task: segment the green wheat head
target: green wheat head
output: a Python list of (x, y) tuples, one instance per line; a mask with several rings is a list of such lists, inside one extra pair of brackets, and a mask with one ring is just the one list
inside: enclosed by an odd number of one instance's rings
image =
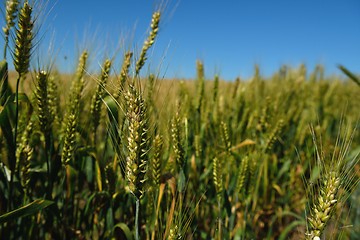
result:
[(24, 76), (28, 71), (30, 63), (31, 50), (33, 45), (32, 46), (33, 37), (34, 39), (33, 30), (34, 24), (32, 18), (32, 8), (27, 1), (25, 1), (20, 11), (17, 30), (16, 31), (15, 48), (13, 56), (14, 58), (14, 65), (15, 69), (19, 74), (20, 76)]
[(127, 111), (126, 116), (128, 123), (128, 134), (127, 138), (128, 140), (127, 145), (128, 155), (126, 159), (126, 177), (128, 181), (130, 191), (139, 199), (143, 195), (144, 191), (143, 187), (147, 179), (145, 178), (148, 167), (148, 150), (149, 143), (148, 134), (147, 112), (146, 105), (143, 99), (142, 94), (138, 91), (134, 85), (129, 85), (128, 91), (126, 95), (127, 107)]
[(4, 28), (3, 26), (3, 30), (6, 38), (9, 36), (9, 32), (12, 27), (14, 27), (17, 16), (19, 5), (19, 1), (17, 0), (9, 0), (7, 1), (6, 2), (6, 12), (5, 16), (6, 24)]
[(154, 12), (152, 18), (151, 26), (151, 30), (149, 35), (146, 41), (144, 42), (143, 47), (141, 51), (140, 56), (136, 64), (135, 69), (135, 74), (138, 75), (141, 69), (144, 65), (147, 58), (146, 56), (147, 52), (154, 43), (156, 36), (158, 35), (160, 18), (161, 14), (160, 12)]

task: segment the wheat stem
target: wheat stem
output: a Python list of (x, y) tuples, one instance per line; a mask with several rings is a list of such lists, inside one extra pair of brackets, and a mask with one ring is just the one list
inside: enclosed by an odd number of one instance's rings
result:
[(135, 240), (139, 240), (140, 238), (140, 233), (139, 235), (140, 229), (140, 224), (139, 220), (140, 210), (140, 199), (138, 198), (136, 198), (136, 208), (135, 225)]

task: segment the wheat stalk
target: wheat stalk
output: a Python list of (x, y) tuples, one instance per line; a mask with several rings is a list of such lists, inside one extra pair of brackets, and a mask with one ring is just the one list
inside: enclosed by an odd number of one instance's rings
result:
[(219, 158), (215, 157), (213, 160), (213, 179), (217, 195), (218, 211), (218, 239), (221, 240), (222, 238), (222, 227), (221, 208), (221, 203), (223, 191), (223, 172), (222, 170), (223, 164), (220, 160)]
[(20, 2), (17, 0), (7, 0), (6, 3), (6, 13), (5, 17), (6, 25), (3, 29), (5, 36), (8, 37), (10, 29), (15, 25), (15, 21), (16, 21), (19, 4)]

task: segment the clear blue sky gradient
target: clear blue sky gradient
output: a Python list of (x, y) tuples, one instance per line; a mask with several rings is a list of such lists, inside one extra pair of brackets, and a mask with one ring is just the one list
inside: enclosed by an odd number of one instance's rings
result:
[[(358, 73), (360, 69), (360, 0), (291, 0), (254, 0), (225, 1), (195, 0), (178, 0), (160, 1), (138, 0), (59, 0), (55, 3), (50, 0), (49, 5), (52, 9), (46, 18), (47, 30), (46, 35), (51, 35), (54, 31), (57, 60), (60, 70), (69, 71), (74, 70), (74, 63), (80, 49), (85, 46), (96, 53), (95, 61), (101, 61), (104, 51), (112, 57), (121, 39), (126, 39), (122, 48), (135, 48), (138, 53), (148, 31), (152, 13), (159, 5), (164, 8), (163, 17), (157, 42), (149, 56), (150, 65), (145, 70), (149, 69), (167, 77), (191, 78), (195, 76), (195, 65), (196, 59), (204, 60), (207, 78), (211, 78), (215, 73), (230, 81), (238, 76), (246, 78), (252, 76), (255, 63), (259, 64), (261, 73), (268, 76), (277, 71), (282, 64), (288, 64), (295, 67), (304, 62), (310, 71), (319, 63), (324, 65), (327, 74), (340, 74), (336, 67), (339, 63)], [(66, 62), (63, 56), (67, 56)]]

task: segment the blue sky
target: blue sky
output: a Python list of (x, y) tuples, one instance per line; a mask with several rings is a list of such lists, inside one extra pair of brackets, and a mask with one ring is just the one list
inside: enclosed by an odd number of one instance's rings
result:
[(66, 71), (73, 71), (75, 59), (83, 47), (89, 48), (93, 55), (93, 65), (101, 62), (105, 53), (112, 56), (119, 45), (120, 39), (125, 40), (120, 49), (133, 48), (138, 53), (147, 34), (152, 13), (159, 5), (164, 8), (163, 17), (158, 38), (149, 58), (150, 66), (143, 71), (159, 72), (166, 77), (181, 77), (190, 78), (195, 76), (195, 59), (201, 59), (205, 63), (206, 75), (210, 79), (215, 73), (226, 79), (231, 80), (239, 76), (247, 78), (252, 75), (255, 63), (259, 64), (262, 75), (272, 75), (283, 63), (296, 67), (301, 63), (305, 63), (310, 71), (318, 63), (325, 65), (326, 74), (339, 73), (335, 66), (340, 63), (358, 73), (360, 69), (360, 1), (356, 0), (322, 0), (274, 0), (234, 1), (186, 0), (151, 1), (147, 0), (60, 0), (48, 2), (52, 9), (46, 18), (45, 40), (51, 36), (55, 38), (55, 54), (59, 68)]

